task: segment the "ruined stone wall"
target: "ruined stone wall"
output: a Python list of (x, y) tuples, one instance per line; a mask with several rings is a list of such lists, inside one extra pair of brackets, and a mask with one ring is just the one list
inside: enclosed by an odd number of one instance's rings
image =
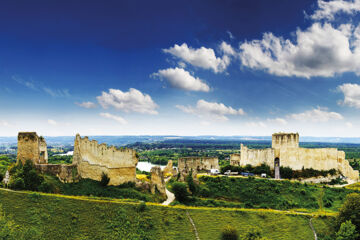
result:
[(240, 166), (241, 162), (240, 164), (241, 156), (241, 154), (231, 154), (230, 157), (230, 165), (233, 166)]
[(160, 167), (158, 166), (154, 166), (156, 167), (152, 167), (150, 173), (151, 171), (151, 193), (154, 194), (155, 194), (157, 190), (161, 195), (165, 196), (166, 194), (164, 177), (163, 172), (162, 172)]
[(182, 158), (178, 159), (178, 170), (180, 174), (180, 181), (184, 181), (187, 175), (192, 171), (192, 174), (195, 181), (196, 177), (196, 174), (200, 171), (209, 171), (212, 169), (220, 169), (217, 157), (185, 157), (187, 158)]
[(261, 149), (249, 149), (241, 144), (240, 166), (245, 166), (248, 164), (255, 166), (261, 165), (263, 163), (269, 165), (271, 169), (274, 169), (274, 162), (275, 158), (279, 158), (280, 166), (292, 168), (294, 170), (300, 170), (303, 168), (312, 168), (318, 170), (327, 170), (334, 169), (338, 170), (346, 177), (352, 180), (359, 181), (359, 171), (353, 170), (349, 163), (345, 158), (345, 152), (339, 151), (335, 148), (299, 148), (299, 134), (279, 133), (272, 135), (272, 144), (273, 148)]
[(249, 149), (241, 144), (240, 166), (245, 166), (249, 164), (253, 166), (257, 166), (262, 164), (263, 162), (271, 167), (274, 167), (274, 161), (275, 157), (274, 153), (274, 149), (270, 148), (264, 149)]
[(56, 164), (35, 164), (35, 167), (39, 172), (54, 175), (58, 177), (62, 182), (68, 183), (78, 181), (79, 177), (77, 170), (77, 166), (73, 164), (72, 165)]
[(48, 156), (47, 145), (45, 139), (43, 137), (39, 137), (39, 162), (37, 163), (41, 164), (45, 164), (48, 163)]
[(298, 148), (299, 146), (299, 134), (297, 133), (274, 133), (272, 136), (272, 148), (276, 149), (281, 148)]
[(136, 174), (136, 167), (138, 160), (136, 155), (136, 151), (128, 148), (122, 149), (118, 149), (113, 146), (108, 147), (106, 144), (98, 144), (98, 142), (94, 140), (89, 141), (88, 137), (81, 138), (79, 134), (77, 134), (75, 140), (74, 147), (73, 164), (77, 164), (79, 175), (83, 178), (88, 178), (99, 181), (101, 180), (101, 176), (103, 172), (107, 174), (110, 179), (109, 185), (118, 185), (127, 182), (135, 182)]
[(18, 164), (20, 160), (23, 164), (28, 160), (30, 160), (34, 163), (39, 163), (40, 154), (39, 151), (39, 138), (36, 132), (19, 132), (18, 135), (18, 141), (17, 158), (17, 162)]

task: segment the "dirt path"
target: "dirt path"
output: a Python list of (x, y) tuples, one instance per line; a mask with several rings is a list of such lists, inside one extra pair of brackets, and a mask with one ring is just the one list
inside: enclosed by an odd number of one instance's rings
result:
[(194, 232), (196, 240), (200, 240), (197, 229), (196, 228), (195, 224), (188, 211), (186, 209), (186, 213), (188, 217), (190, 222), (193, 227)]
[(312, 218), (310, 218), (309, 223), (310, 226), (314, 234), (314, 239), (317, 240), (317, 238), (318, 240), (317, 235), (314, 228), (312, 224)]
[[(167, 198), (162, 204), (163, 205), (168, 205), (175, 200), (175, 195), (166, 188), (166, 192)], [(169, 181), (170, 179), (171, 178), (167, 178), (166, 180), (165, 178), (165, 183)]]

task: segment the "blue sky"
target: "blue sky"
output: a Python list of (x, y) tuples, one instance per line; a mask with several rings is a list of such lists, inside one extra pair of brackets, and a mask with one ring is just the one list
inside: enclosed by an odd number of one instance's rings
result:
[(155, 135), (175, 134), (180, 135), (269, 135), (274, 132), (283, 131), (299, 132), (302, 136), (324, 136), (359, 137), (360, 86), (358, 82), (360, 71), (360, 0), (304, 1), (253, 1), (210, 1), (1, 1), (0, 9), (0, 136), (16, 136), (18, 131), (35, 131), (44, 135), (138, 135), (150, 134)]

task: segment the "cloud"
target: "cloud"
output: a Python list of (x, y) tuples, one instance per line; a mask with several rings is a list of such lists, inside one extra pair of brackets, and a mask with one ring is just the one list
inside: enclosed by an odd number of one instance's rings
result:
[(318, 108), (314, 108), (311, 110), (306, 111), (302, 113), (295, 114), (291, 114), (287, 116), (288, 118), (301, 121), (320, 122), (326, 122), (330, 120), (342, 120), (343, 116), (340, 114), (336, 112), (329, 112), (327, 108), (326, 108), (316, 107)]
[(220, 49), (223, 53), (227, 55), (232, 56), (236, 54), (235, 50), (232, 47), (232, 46), (224, 41), (220, 44)]
[(4, 120), (0, 120), (0, 126), (6, 127), (10, 127), (11, 126), (8, 122)]
[(344, 99), (343, 101), (339, 101), (339, 104), (346, 105), (351, 107), (360, 108), (360, 85), (356, 84), (353, 84), (348, 83), (340, 85), (336, 88), (344, 94)]
[(144, 94), (140, 91), (131, 87), (128, 92), (124, 92), (120, 90), (116, 89), (109, 89), (109, 92), (102, 92), (102, 95), (97, 97), (99, 103), (102, 107), (106, 109), (109, 107), (113, 107), (116, 109), (126, 112), (135, 112), (147, 114), (159, 114), (155, 109), (159, 107), (157, 105), (148, 94)]
[(44, 92), (53, 97), (69, 97), (71, 96), (68, 89), (52, 89), (47, 87), (43, 87)]
[(274, 124), (286, 125), (288, 122), (283, 118), (275, 118), (273, 119), (267, 119), (268, 122)]
[(235, 38), (231, 32), (230, 31), (226, 31), (226, 32), (229, 36), (229, 37), (231, 40)]
[(318, 9), (314, 12), (315, 13), (309, 17), (314, 20), (319, 20), (324, 19), (330, 21), (334, 20), (334, 16), (339, 13), (354, 14), (360, 11), (360, 0), (349, 0), (351, 1), (336, 0), (328, 1), (318, 0)]
[(200, 99), (197, 103), (195, 107), (190, 106), (176, 105), (176, 107), (186, 113), (193, 114), (194, 114), (201, 117), (211, 117), (217, 120), (223, 120), (225, 121), (229, 119), (225, 116), (228, 115), (245, 115), (245, 111), (241, 108), (237, 110), (231, 107), (226, 106), (222, 103), (210, 102)]
[(48, 124), (53, 125), (57, 125), (57, 122), (56, 121), (52, 119), (48, 119)]
[(127, 121), (123, 118), (119, 116), (114, 115), (109, 113), (100, 113), (100, 117), (101, 115), (102, 117), (114, 120), (122, 124), (127, 124)]
[(256, 122), (252, 121), (254, 122), (246, 122), (245, 125), (250, 128), (257, 128), (261, 127), (262, 128), (266, 128), (267, 126), (264, 122), (260, 121)]
[(314, 76), (329, 77), (346, 72), (354, 72), (360, 76), (360, 26), (355, 28), (349, 24), (340, 25), (337, 29), (328, 23), (323, 24), (319, 23), (315, 23), (305, 31), (299, 30), (296, 31), (296, 42), (290, 40), (275, 36), (271, 33), (265, 33), (262, 39), (245, 42), (240, 45), (240, 58), (243, 66), (257, 70), (263, 70), (278, 76), (292, 76), (309, 78)]
[(12, 76), (12, 79), (18, 83), (25, 86), (26, 87), (31, 89), (37, 91), (39, 90), (35, 83), (32, 81), (26, 81), (21, 78), (16, 76)]
[(347, 128), (352, 128), (353, 126), (354, 125), (350, 122), (346, 122), (345, 124)]
[(168, 49), (163, 49), (164, 52), (172, 55), (191, 65), (205, 69), (211, 69), (216, 73), (224, 72), (230, 63), (230, 57), (224, 54), (222, 58), (216, 56), (214, 50), (211, 48), (207, 48), (203, 47), (196, 49), (190, 47), (185, 43), (181, 45), (176, 44), (172, 47)]
[(81, 107), (90, 109), (91, 108), (96, 108), (96, 104), (92, 102), (88, 101), (89, 102), (75, 103), (75, 104)]
[(200, 79), (198, 78), (193, 77), (190, 73), (185, 70), (181, 68), (171, 68), (160, 70), (156, 73), (154, 73), (150, 76), (159, 77), (160, 79), (164, 79), (169, 83), (171, 87), (185, 90), (190, 91), (199, 91), (208, 92), (210, 91), (210, 87)]

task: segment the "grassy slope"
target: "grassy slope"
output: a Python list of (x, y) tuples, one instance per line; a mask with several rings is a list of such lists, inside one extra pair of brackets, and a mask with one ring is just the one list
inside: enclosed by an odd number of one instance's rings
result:
[[(349, 189), (339, 188), (324, 188), (318, 185), (312, 184), (305, 185), (298, 182), (266, 180), (267, 179), (236, 178), (220, 177), (211, 177), (203, 176), (199, 178), (201, 187), (205, 187), (207, 190), (207, 196), (203, 195), (201, 191), (199, 192), (200, 197), (205, 197), (224, 200), (233, 201), (240, 203), (247, 203), (253, 205), (251, 206), (257, 208), (288, 209), (308, 209), (317, 210), (324, 206), (324, 210), (333, 211), (337, 211), (348, 193), (353, 191)], [(330, 201), (330, 204), (323, 204), (325, 203)]]
[[(130, 203), (111, 202), (102, 200), (90, 200), (83, 197), (75, 197), (15, 192), (0, 190), (0, 202), (6, 214), (11, 215), (16, 224), (26, 227), (34, 226), (42, 235), (42, 239), (194, 239), (191, 225), (185, 213), (184, 207), (164, 207), (152, 204), (147, 206), (146, 210), (142, 212), (138, 210), (138, 204)], [(312, 233), (308, 223), (308, 216), (277, 213), (273, 211), (252, 210), (215, 209), (207, 208), (187, 208), (196, 225), (201, 239), (219, 239), (221, 231), (226, 225), (230, 224), (236, 227), (242, 235), (251, 226), (257, 226), (262, 229), (263, 235), (271, 239), (312, 239)], [(314, 224), (320, 236), (326, 232), (333, 233), (327, 229), (330, 219), (317, 218)]]

